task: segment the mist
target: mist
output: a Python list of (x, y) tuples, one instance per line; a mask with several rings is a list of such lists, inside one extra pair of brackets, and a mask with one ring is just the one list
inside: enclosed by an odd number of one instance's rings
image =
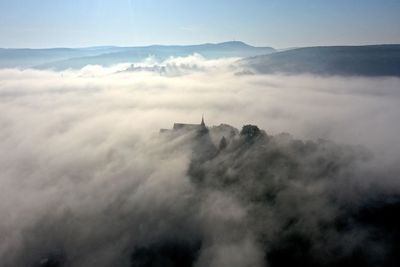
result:
[[(46, 266), (53, 261), (56, 266), (141, 266), (136, 257), (159, 257), (177, 250), (188, 256), (179, 262), (187, 266), (277, 266), (282, 262), (276, 258), (285, 257), (278, 248), (291, 248), (294, 243), (310, 249), (305, 254), (313, 256), (309, 266), (337, 266), (336, 257), (353, 257), (362, 243), (366, 248), (361, 254), (369, 266), (385, 263), (393, 251), (393, 240), (386, 236), (376, 241), (371, 235), (379, 223), (371, 224), (368, 217), (356, 217), (370, 201), (398, 203), (400, 164), (400, 127), (397, 121), (400, 115), (400, 78), (382, 78), (298, 75), (244, 75), (236, 58), (208, 60), (196, 54), (188, 57), (171, 58), (160, 63), (151, 58), (142, 62), (121, 64), (110, 67), (87, 66), (79, 70), (56, 71), (7, 69), (0, 69), (0, 241), (0, 266)], [(204, 160), (192, 155), (197, 152), (191, 133), (169, 138), (159, 135), (160, 128), (171, 128), (174, 122), (200, 123), (202, 113), (211, 132), (211, 144), (218, 148), (219, 136), (212, 125), (228, 124), (240, 130), (243, 125), (257, 125), (261, 130), (260, 139), (248, 145), (239, 133), (229, 139), (227, 149)], [(289, 163), (298, 166), (293, 174), (269, 157), (271, 151), (282, 153)], [(314, 164), (317, 156), (335, 164), (334, 170), (322, 176), (323, 163)], [(337, 230), (335, 225), (344, 218), (354, 218), (346, 224), (346, 230)], [(305, 246), (301, 238), (292, 241), (292, 233), (311, 236)], [(277, 191), (272, 200), (255, 200), (251, 197), (260, 196)], [(302, 153), (294, 149), (295, 140), (301, 140)], [(195, 175), (199, 169), (202, 173), (201, 180)], [(233, 179), (228, 184), (220, 177)], [(223, 176), (217, 173), (224, 166)]]

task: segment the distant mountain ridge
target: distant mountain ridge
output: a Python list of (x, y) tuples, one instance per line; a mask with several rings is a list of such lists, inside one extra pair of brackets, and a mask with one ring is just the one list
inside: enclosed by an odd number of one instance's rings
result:
[(241, 60), (240, 63), (246, 69), (251, 72), (267, 74), (279, 73), (288, 74), (303, 74), (307, 73), (321, 75), (361, 76), (395, 76), (400, 77), (400, 45), (378, 45), (356, 46), (337, 46), (315, 47), (298, 48), (274, 53), (273, 54), (253, 57)]
[(0, 68), (28, 68), (51, 69), (59, 70), (73, 68), (71, 69), (81, 68), (87, 65), (92, 64), (107, 66), (120, 63), (140, 61), (150, 56), (152, 56), (159, 60), (163, 60), (169, 57), (186, 56), (197, 53), (207, 58), (234, 57), (248, 57), (267, 54), (275, 52), (275, 49), (268, 47), (256, 47), (237, 41), (232, 41), (214, 44), (209, 43), (197, 45), (158, 45), (131, 47), (119, 47), (109, 46), (81, 48), (61, 48), (39, 49), (0, 49)]
[(27, 68), (61, 70), (70, 69), (79, 69), (87, 65), (96, 65), (109, 66), (120, 63), (133, 63), (140, 62), (151, 56), (158, 61), (162, 61), (171, 57), (183, 57), (195, 54), (199, 54), (207, 59), (211, 59), (227, 57), (233, 57), (244, 58), (237, 62), (242, 67), (243, 71), (237, 74), (248, 74), (252, 73), (269, 74), (279, 73), (292, 75), (297, 74), (333, 75), (348, 76), (393, 76), (400, 77), (400, 45), (395, 44), (391, 45), (341, 46), (330, 46), (308, 47), (277, 50), (271, 47), (255, 47), (239, 41), (231, 41), (220, 43), (208, 43), (196, 45), (156, 45), (132, 47), (102, 46), (82, 48), (19, 49), (0, 49), (0, 68)]

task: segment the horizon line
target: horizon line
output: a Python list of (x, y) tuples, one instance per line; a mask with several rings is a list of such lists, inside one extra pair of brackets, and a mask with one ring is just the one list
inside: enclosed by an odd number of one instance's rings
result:
[(142, 48), (154, 46), (190, 46), (213, 45), (217, 45), (229, 43), (242, 43), (242, 44), (257, 48), (272, 48), (278, 51), (283, 50), (300, 48), (313, 47), (326, 47), (355, 46), (353, 47), (362, 46), (368, 46), (391, 45), (400, 45), (400, 43), (362, 43), (364, 44), (356, 43), (331, 44), (305, 45), (300, 46), (280, 47), (276, 47), (269, 45), (262, 45), (262, 46), (250, 44), (244, 41), (234, 40), (218, 42), (190, 43), (185, 44), (167, 43), (158, 43), (138, 45), (123, 45), (103, 44), (84, 46), (58, 46), (26, 47), (22, 47), (17, 46), (13, 47), (0, 47), (0, 49), (29, 49), (34, 50), (57, 49), (79, 49), (102, 48), (108, 48), (106, 47), (115, 48)]

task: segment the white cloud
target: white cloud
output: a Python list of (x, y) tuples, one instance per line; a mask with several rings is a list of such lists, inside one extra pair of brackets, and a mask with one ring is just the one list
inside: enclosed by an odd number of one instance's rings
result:
[[(400, 142), (398, 120), (400, 113), (399, 78), (356, 78), (297, 76), (269, 76), (265, 75), (236, 76), (235, 59), (206, 60), (197, 54), (186, 58), (171, 58), (161, 63), (149, 60), (141, 66), (153, 66), (158, 64), (175, 68), (174, 75), (163, 75), (153, 72), (123, 72), (130, 64), (123, 64), (109, 68), (89, 66), (77, 71), (70, 70), (61, 72), (11, 69), (0, 70), (0, 205), (0, 234), (2, 241), (0, 245), (0, 258), (4, 259), (5, 266), (11, 266), (21, 254), (27, 257), (16, 262), (24, 264), (36, 256), (29, 251), (43, 240), (66, 240), (72, 254), (81, 257), (80, 267), (94, 259), (91, 255), (83, 256), (96, 243), (102, 244), (108, 238), (123, 248), (136, 236), (136, 242), (146, 242), (158, 234), (170, 232), (184, 236), (192, 230), (179, 228), (186, 220), (191, 220), (190, 227), (208, 229), (229, 220), (243, 223), (245, 208), (227, 200), (225, 195), (212, 196), (218, 201), (205, 202), (207, 214), (202, 218), (196, 217), (195, 193), (186, 176), (189, 153), (183, 145), (181, 151), (176, 151), (174, 145), (160, 143), (152, 139), (159, 129), (171, 127), (174, 121), (197, 123), (204, 112), (208, 125), (226, 123), (239, 127), (245, 124), (256, 124), (270, 133), (289, 132), (299, 138), (326, 138), (345, 143), (366, 145), (386, 160), (389, 156), (393, 162), (399, 162)], [(230, 264), (230, 254), (240, 251), (252, 256), (254, 266), (262, 262), (256, 243), (246, 232), (236, 245), (224, 244), (211, 252), (217, 265)], [(106, 253), (107, 247), (100, 247), (93, 253), (105, 263), (115, 263), (120, 254)], [(218, 218), (218, 223), (210, 223), (207, 218), (220, 207), (228, 211), (225, 218)], [(71, 222), (61, 224), (64, 229), (52, 230), (58, 224), (49, 218), (67, 219)], [(45, 225), (42, 233), (30, 233), (39, 225)], [(29, 243), (27, 235), (40, 241)], [(114, 215), (122, 219), (118, 221), (110, 220)], [(130, 237), (123, 235), (129, 229)], [(78, 237), (69, 241), (68, 236)], [(100, 222), (90, 224), (91, 219)], [(47, 233), (58, 235), (48, 237)]]

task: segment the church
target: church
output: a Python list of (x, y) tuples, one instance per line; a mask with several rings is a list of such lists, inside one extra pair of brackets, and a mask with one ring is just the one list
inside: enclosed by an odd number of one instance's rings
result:
[(173, 128), (171, 129), (160, 129), (160, 133), (177, 132), (188, 131), (207, 132), (208, 130), (205, 124), (204, 120), (204, 116), (202, 116), (201, 122), (200, 124), (196, 124), (178, 123), (174, 123)]

